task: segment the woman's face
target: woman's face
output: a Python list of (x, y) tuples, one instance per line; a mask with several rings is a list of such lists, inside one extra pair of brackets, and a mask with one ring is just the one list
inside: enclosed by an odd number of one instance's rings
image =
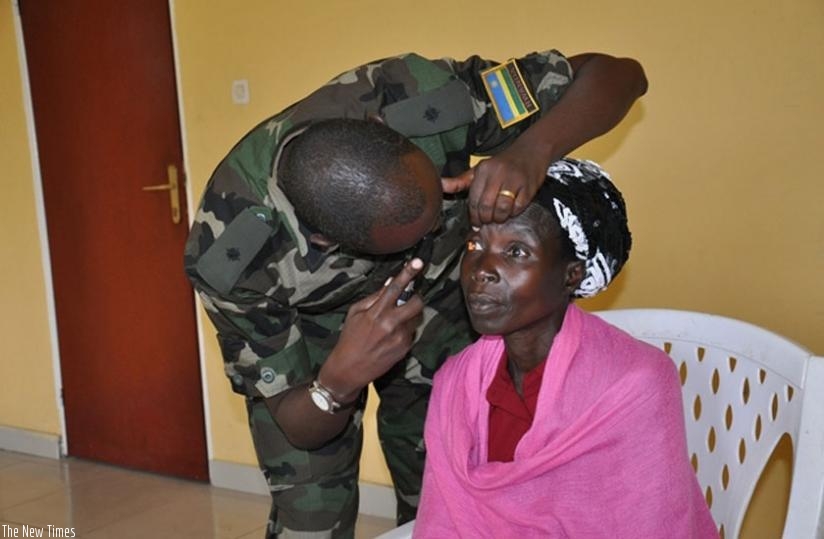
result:
[[(516, 332), (534, 330), (539, 332), (545, 327), (559, 328), (572, 293), (580, 278), (580, 262), (567, 262), (561, 256), (560, 227), (553, 221), (548, 233), (536, 233), (535, 220), (528, 215), (535, 213), (528, 210), (517, 217), (501, 224), (488, 224), (470, 232), (461, 266), (461, 282), (470, 318), (475, 330), (482, 334), (508, 335)], [(572, 270), (577, 264), (579, 272)]]

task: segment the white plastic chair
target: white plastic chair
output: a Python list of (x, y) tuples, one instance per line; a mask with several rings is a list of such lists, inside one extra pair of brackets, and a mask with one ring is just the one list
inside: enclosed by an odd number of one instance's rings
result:
[[(785, 433), (793, 442), (794, 463), (788, 512), (783, 533), (784, 539), (820, 539), (824, 536), (824, 358), (814, 357), (804, 348), (768, 330), (737, 320), (703, 313), (657, 309), (629, 309), (596, 312), (600, 317), (634, 336), (666, 351), (678, 367), (681, 377), (689, 454), (722, 539), (737, 537), (756, 484), (775, 447)], [(411, 537), (414, 522), (382, 534), (378, 539), (402, 539)]]
[(812, 356), (808, 350), (768, 330), (737, 320), (703, 313), (655, 309), (628, 309), (596, 312), (600, 317), (639, 339), (665, 350), (678, 366), (681, 377), (689, 452), (696, 474), (722, 538), (736, 538), (756, 484), (775, 447), (785, 433), (793, 442), (794, 462), (788, 511), (783, 534), (784, 539), (824, 538), (824, 397), (824, 358)]

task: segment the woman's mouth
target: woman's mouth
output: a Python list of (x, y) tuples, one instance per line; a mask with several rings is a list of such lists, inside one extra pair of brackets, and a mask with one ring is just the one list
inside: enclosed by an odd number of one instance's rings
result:
[(482, 293), (471, 293), (466, 296), (466, 304), (471, 314), (476, 315), (487, 315), (500, 309), (502, 305), (500, 301), (493, 297)]

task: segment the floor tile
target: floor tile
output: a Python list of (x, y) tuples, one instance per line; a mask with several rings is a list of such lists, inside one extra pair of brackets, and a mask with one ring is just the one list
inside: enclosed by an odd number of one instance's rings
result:
[[(45, 529), (44, 537), (48, 535), (48, 526), (71, 529), (76, 537), (92, 539), (127, 539), (136, 538), (263, 539), (270, 501), (269, 497), (216, 488), (204, 483), (189, 481), (129, 470), (72, 458), (56, 460), (18, 454), (0, 450), (0, 537), (4, 536), (3, 525), (20, 530), (19, 536), (23, 537), (22, 526)], [(371, 539), (394, 526), (392, 520), (364, 515), (360, 515), (356, 531), (356, 539)]]
[(389, 530), (395, 526), (394, 520), (367, 515), (359, 515), (356, 527), (356, 539), (371, 539)]

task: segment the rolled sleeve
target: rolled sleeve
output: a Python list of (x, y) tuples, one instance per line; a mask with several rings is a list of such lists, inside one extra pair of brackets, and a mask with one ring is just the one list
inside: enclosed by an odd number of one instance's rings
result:
[(224, 370), (235, 392), (250, 396), (271, 397), (310, 380), (314, 374), (311, 360), (303, 337), (294, 321), (295, 314), (292, 309), (276, 307), (270, 300), (244, 307), (236, 303), (216, 302), (208, 293), (201, 290), (200, 294), (208, 315), (218, 331), (218, 339), (224, 363)]

